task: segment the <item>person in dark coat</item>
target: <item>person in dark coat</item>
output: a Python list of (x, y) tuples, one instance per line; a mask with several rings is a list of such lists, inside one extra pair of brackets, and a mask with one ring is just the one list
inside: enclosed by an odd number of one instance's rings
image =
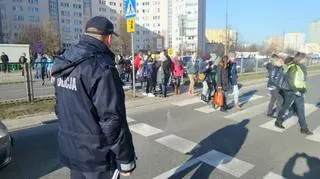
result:
[(24, 70), (24, 64), (27, 62), (26, 53), (23, 53), (21, 57), (19, 59), (20, 66), (21, 68), (22, 76), (24, 76), (24, 72), (25, 68)]
[(229, 88), (229, 81), (228, 64), (229, 60), (228, 56), (224, 56), (220, 62), (217, 69), (217, 86), (218, 90), (222, 90), (223, 92), (224, 101), (224, 105), (221, 107), (221, 111), (226, 112), (228, 108), (227, 104), (227, 100)]
[(118, 170), (122, 176), (129, 176), (136, 166), (136, 157), (131, 134), (128, 125), (126, 117), (125, 96), (120, 77), (115, 65), (115, 57), (114, 53), (110, 51), (111, 38), (114, 33), (114, 26), (109, 20), (101, 16), (97, 16), (90, 19), (85, 27), (86, 33), (81, 38), (78, 44), (70, 47), (61, 57), (57, 57), (53, 65), (52, 74), (55, 79), (54, 84), (56, 95), (56, 111), (59, 121), (59, 131), (58, 135), (59, 149), (59, 155), (63, 164), (71, 169), (71, 179), (111, 179)]
[(242, 110), (241, 109), (239, 101), (239, 96), (238, 79), (238, 75), (236, 59), (236, 54), (234, 52), (230, 52), (232, 53), (229, 53), (229, 63), (228, 67), (229, 75), (229, 80), (231, 85), (230, 87), (234, 90), (232, 90), (233, 92), (235, 108), (238, 110)]
[(7, 55), (3, 52), (2, 51), (1, 60), (3, 64), (3, 70), (6, 74), (8, 71), (8, 67), (9, 59)]
[[(269, 103), (267, 112), (267, 116), (272, 117), (277, 116), (273, 114), (277, 114), (280, 110), (283, 103), (283, 98), (280, 93), (280, 86), (284, 78), (284, 71), (283, 66), (284, 64), (282, 59), (276, 55), (272, 55), (272, 60), (270, 64), (268, 64), (268, 71), (269, 75), (268, 85), (268, 89), (271, 95), (271, 98)], [(276, 107), (274, 110), (274, 106), (276, 103)]]

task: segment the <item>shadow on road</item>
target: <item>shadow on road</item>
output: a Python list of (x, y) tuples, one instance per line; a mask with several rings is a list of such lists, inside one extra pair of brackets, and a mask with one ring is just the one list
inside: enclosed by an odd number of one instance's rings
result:
[[(289, 179), (306, 179), (319, 178), (320, 174), (320, 159), (315, 157), (310, 156), (305, 153), (298, 153), (296, 154), (287, 161), (289, 162), (286, 163), (282, 173), (283, 176)], [(295, 174), (293, 170), (296, 163), (296, 161), (300, 158), (304, 158), (306, 161), (308, 166), (308, 170), (302, 176), (300, 175)]]
[(0, 170), (1, 179), (18, 179), (35, 178), (39, 178), (46, 175), (51, 172), (62, 167), (58, 159), (57, 150), (58, 152), (57, 133), (58, 129), (57, 124), (48, 124), (43, 126), (26, 129), (18, 131), (11, 133), (14, 141), (13, 156), (11, 163), (6, 167)]
[[(182, 178), (186, 177), (187, 178), (197, 179), (201, 178), (202, 179), (208, 179), (215, 168), (211, 165), (214, 164), (222, 165), (227, 163), (231, 160), (220, 155), (215, 152), (214, 156), (211, 155), (208, 159), (211, 164), (207, 165), (203, 163), (199, 165), (194, 165), (188, 168), (189, 163), (195, 160), (203, 161), (200, 158), (207, 154), (209, 157), (209, 152), (216, 151), (220, 152), (233, 158), (240, 150), (242, 146), (245, 141), (249, 131), (246, 126), (250, 121), (247, 119), (237, 124), (229, 125), (220, 129), (213, 133), (209, 136), (201, 141), (198, 146), (193, 149), (193, 150), (187, 154), (192, 157), (180, 167), (176, 171), (174, 175), (169, 178), (171, 179)], [(193, 171), (194, 169), (195, 171), (191, 176), (185, 177)]]

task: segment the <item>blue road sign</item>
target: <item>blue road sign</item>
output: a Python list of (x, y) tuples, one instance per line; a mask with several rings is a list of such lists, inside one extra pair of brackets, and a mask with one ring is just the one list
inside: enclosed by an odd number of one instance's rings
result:
[(125, 15), (126, 19), (133, 18), (137, 17), (136, 16), (136, 0), (125, 0)]

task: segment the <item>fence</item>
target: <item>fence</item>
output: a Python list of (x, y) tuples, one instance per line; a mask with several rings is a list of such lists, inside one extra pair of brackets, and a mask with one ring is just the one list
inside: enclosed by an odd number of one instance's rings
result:
[[(27, 63), (23, 65), (16, 63), (12, 63), (6, 64), (0, 63), (0, 102), (6, 101), (19, 100), (25, 100), (32, 101), (37, 98), (50, 97), (54, 96), (54, 89), (51, 83), (50, 78), (50, 71), (53, 63)], [(246, 59), (237, 59), (238, 72), (243, 74), (248, 73), (253, 73), (266, 72), (266, 65), (269, 60), (267, 59)], [(313, 66), (320, 65), (320, 58), (315, 59), (308, 59), (307, 66)]]
[(54, 89), (51, 83), (49, 74), (51, 69), (52, 63), (44, 63), (38, 62), (40, 63), (31, 63), (33, 64), (27, 63), (23, 64), (15, 63), (10, 63), (6, 64), (0, 63), (0, 102), (6, 101), (17, 100), (25, 100), (32, 101), (37, 98), (52, 96), (54, 95)]

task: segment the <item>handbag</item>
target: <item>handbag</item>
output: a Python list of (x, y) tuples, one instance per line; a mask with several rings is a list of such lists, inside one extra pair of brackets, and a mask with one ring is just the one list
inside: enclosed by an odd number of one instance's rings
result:
[(198, 76), (198, 80), (201, 81), (201, 82), (205, 80), (206, 75), (204, 73), (200, 73)]
[(219, 90), (215, 93), (214, 98), (214, 103), (217, 107), (218, 106), (222, 107), (224, 105), (224, 101), (223, 92), (220, 90)]

